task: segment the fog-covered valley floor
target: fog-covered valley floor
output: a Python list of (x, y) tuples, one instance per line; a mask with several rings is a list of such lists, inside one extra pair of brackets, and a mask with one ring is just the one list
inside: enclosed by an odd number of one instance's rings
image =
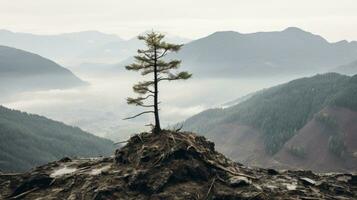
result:
[[(100, 74), (96, 75), (85, 73), (76, 74), (82, 79), (88, 82), (89, 86), (78, 87), (73, 89), (59, 90), (51, 90), (21, 93), (4, 99), (0, 103), (7, 107), (41, 115), (81, 128), (96, 135), (109, 138), (115, 141), (124, 140), (130, 135), (146, 128), (144, 124), (149, 124), (151, 119), (149, 115), (139, 117), (133, 120), (121, 120), (124, 118), (135, 114), (141, 111), (140, 108), (127, 105), (125, 100), (128, 96), (133, 95), (132, 88), (133, 84), (148, 77), (143, 77), (131, 72), (127, 72), (123, 71), (110, 74)], [(297, 77), (283, 77), (251, 79), (240, 79), (198, 78), (194, 76), (192, 79), (187, 81), (170, 83), (165, 81), (160, 85), (161, 111), (160, 109), (163, 126), (167, 126), (172, 125), (208, 108), (221, 106), (225, 103), (261, 89), (267, 88), (293, 79)]]

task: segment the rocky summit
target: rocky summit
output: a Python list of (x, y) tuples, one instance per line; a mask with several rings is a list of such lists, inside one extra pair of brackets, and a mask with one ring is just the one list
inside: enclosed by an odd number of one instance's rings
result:
[(0, 174), (0, 199), (34, 199), (38, 200), (61, 199), (75, 200), (80, 199), (99, 200), (154, 199), (152, 200), (167, 199), (171, 200), (182, 199), (192, 200), (197, 199), (263, 199), (344, 199), (357, 199), (357, 174), (317, 174), (310, 171), (279, 171), (272, 169), (250, 168), (229, 160), (223, 155), (215, 151), (214, 144), (203, 137), (187, 132), (164, 131), (160, 134), (146, 133), (138, 134), (130, 138), (126, 145), (117, 150), (114, 156), (108, 158), (76, 159), (66, 158), (36, 168), (29, 172), (20, 174)]

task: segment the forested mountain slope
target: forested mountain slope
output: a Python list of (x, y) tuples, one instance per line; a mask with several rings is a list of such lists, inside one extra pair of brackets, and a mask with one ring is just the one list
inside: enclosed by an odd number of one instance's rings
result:
[(14, 48), (4, 46), (0, 46), (0, 91), (10, 93), (14, 91), (23, 91), (37, 89), (57, 89), (66, 88), (84, 85), (85, 83), (77, 77), (70, 71), (52, 61), (35, 54)]
[[(333, 73), (329, 73), (308, 78), (299, 79), (268, 89), (259, 92), (247, 100), (237, 105), (223, 109), (213, 109), (205, 111), (184, 121), (184, 128), (188, 130), (196, 131), (200, 133), (207, 133), (207, 136), (215, 141), (222, 150), (230, 156), (238, 160), (251, 164), (256, 164), (260, 165), (267, 162), (283, 148), (286, 143), (296, 135), (312, 120), (324, 109), (332, 108), (336, 107), (345, 109), (351, 112), (357, 112), (357, 76), (350, 77)], [(350, 144), (350, 154), (352, 155), (357, 144)], [(348, 120), (357, 120), (352, 114)], [(343, 144), (345, 138), (341, 138)]]
[(6, 172), (11, 171), (21, 171), (28, 170), (33, 167), (52, 161), (57, 160), (65, 156), (93, 157), (102, 155), (107, 156), (113, 152), (113, 143), (109, 140), (100, 138), (83, 131), (81, 129), (63, 124), (43, 117), (5, 108), (0, 106), (0, 171)]

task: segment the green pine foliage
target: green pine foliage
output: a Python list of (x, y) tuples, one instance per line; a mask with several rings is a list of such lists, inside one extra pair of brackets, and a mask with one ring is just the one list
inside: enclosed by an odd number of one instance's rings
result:
[(100, 138), (85, 132), (78, 128), (70, 126), (39, 116), (8, 109), (0, 106), (0, 171), (8, 172), (15, 171), (24, 171), (36, 166), (59, 159), (66, 156), (91, 157), (103, 155), (103, 156), (110, 155), (113, 151), (113, 143), (109, 140)]

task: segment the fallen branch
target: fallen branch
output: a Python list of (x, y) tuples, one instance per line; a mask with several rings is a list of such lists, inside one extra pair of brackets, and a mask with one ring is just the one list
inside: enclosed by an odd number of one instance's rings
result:
[(220, 169), (229, 173), (236, 176), (241, 176), (255, 180), (258, 178), (252, 176), (236, 172), (233, 171), (219, 164), (217, 164), (210, 160), (207, 160), (206, 162), (216, 168)]
[(113, 144), (115, 145), (125, 143), (129, 142), (128, 141), (128, 140), (124, 141), (120, 141)]
[(3, 173), (0, 172), (0, 176), (17, 176), (22, 174), (20, 173), (5, 173), (7, 174)]
[(12, 199), (18, 199), (24, 197), (26, 195), (39, 189), (40, 188), (36, 187), (32, 189), (22, 193), (18, 195), (11, 198)]
[(206, 195), (206, 199), (210, 198), (209, 197), (209, 195), (214, 185), (216, 178), (215, 176), (212, 182)]

